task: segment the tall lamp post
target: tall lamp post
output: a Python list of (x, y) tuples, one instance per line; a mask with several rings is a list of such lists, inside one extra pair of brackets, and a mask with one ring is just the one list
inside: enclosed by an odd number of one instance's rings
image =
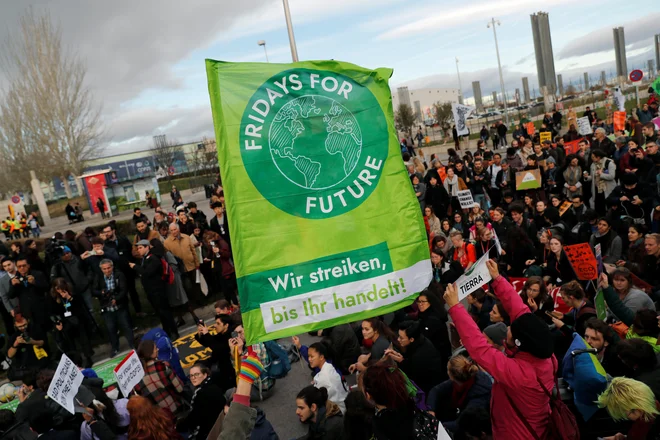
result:
[(259, 46), (263, 46), (267, 63), (269, 62), (268, 55), (267, 56), (266, 41), (264, 40), (259, 40), (258, 43)]
[(298, 62), (298, 57), (296, 44), (292, 24), (288, 0), (283, 0), (283, 4), (288, 33), (291, 51), (292, 57), (292, 62)]
[(457, 57), (455, 59), (456, 63), (456, 67), (458, 79), (459, 91), (459, 97), (458, 97), (460, 105), (461, 104), (463, 104), (463, 97), (461, 81), (460, 75), (459, 66), (458, 67), (459, 61)]
[(492, 27), (494, 35), (498, 65), (499, 74), (502, 97), (504, 102), (504, 108), (506, 119), (507, 126), (509, 126), (509, 115), (507, 109), (507, 100), (504, 83), (499, 52), (498, 42), (497, 38), (496, 29), (496, 25), (501, 25), (500, 21), (493, 18), (487, 25), (487, 29)]

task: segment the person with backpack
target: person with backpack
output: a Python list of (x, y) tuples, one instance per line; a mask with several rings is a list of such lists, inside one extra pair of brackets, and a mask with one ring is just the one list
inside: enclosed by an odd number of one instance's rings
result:
[(149, 241), (145, 240), (140, 240), (137, 244), (137, 251), (141, 259), (138, 264), (131, 262), (129, 264), (132, 269), (141, 277), (143, 287), (154, 310), (159, 317), (163, 328), (170, 338), (174, 340), (179, 339), (179, 334), (169, 304), (167, 293), (167, 286), (174, 275), (168, 270), (164, 271), (164, 267), (162, 259), (155, 256), (151, 253), (151, 245)]
[[(530, 312), (511, 284), (500, 276), (496, 261), (490, 260), (486, 263), (492, 279), (492, 291), (496, 295), (511, 318), (512, 322), (508, 330), (505, 344), (507, 349), (503, 352), (490, 345), (464, 307), (459, 302), (456, 285), (448, 285), (444, 297), (451, 317), (465, 347), (474, 361), (493, 377), (491, 405), (492, 438), (522, 440), (546, 438), (550, 429), (563, 430), (566, 426), (563, 419), (557, 419), (557, 415), (571, 417), (562, 411), (565, 407), (557, 409), (563, 404), (550, 398), (555, 382), (555, 374), (558, 364), (553, 355), (553, 337), (546, 323)], [(554, 438), (572, 438), (567, 436)]]

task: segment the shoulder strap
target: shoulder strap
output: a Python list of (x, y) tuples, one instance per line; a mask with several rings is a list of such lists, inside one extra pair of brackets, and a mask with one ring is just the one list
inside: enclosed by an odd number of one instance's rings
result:
[(510, 397), (508, 393), (504, 387), (503, 388), (504, 394), (517, 416), (534, 438), (536, 440), (540, 440), (540, 437), (536, 433), (523, 415)]

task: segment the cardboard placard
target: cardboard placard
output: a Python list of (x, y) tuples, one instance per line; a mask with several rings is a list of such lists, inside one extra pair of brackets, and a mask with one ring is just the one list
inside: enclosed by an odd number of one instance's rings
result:
[(583, 136), (587, 135), (592, 134), (592, 129), (591, 125), (587, 116), (585, 116), (577, 119), (578, 129), (578, 133)]
[(533, 122), (529, 122), (525, 124), (525, 125), (528, 135), (533, 136), (536, 130), (535, 126)]
[(553, 133), (545, 131), (547, 132), (541, 132), (540, 135), (540, 142), (549, 141), (553, 140), (552, 139), (552, 134)]
[(575, 154), (579, 151), (579, 147), (578, 144), (583, 138), (572, 141), (564, 143), (564, 147), (566, 155)]
[(574, 271), (578, 280), (588, 281), (591, 280), (596, 280), (598, 275), (598, 264), (595, 256), (589, 244), (587, 243), (580, 243), (573, 245), (568, 245), (563, 248)]
[(457, 196), (459, 200), (462, 209), (469, 209), (473, 207), (475, 202), (474, 202), (472, 194), (470, 190), (462, 190), (457, 192)]
[(531, 170), (516, 172), (516, 190), (523, 190), (540, 188), (542, 180), (539, 168)]
[(626, 116), (626, 112), (616, 111), (613, 115), (613, 125), (614, 131), (624, 131), (625, 129)]
[(562, 216), (572, 206), (572, 202), (567, 200), (561, 203), (559, 210), (559, 215)]
[(72, 414), (74, 414), (74, 399), (83, 380), (83, 375), (75, 364), (64, 354), (63, 354), (47, 392), (48, 397), (49, 397)]
[(129, 396), (134, 387), (140, 382), (145, 375), (145, 372), (136, 352), (133, 350), (114, 368), (114, 374), (117, 381), (117, 384), (124, 396)]
[(482, 257), (477, 260), (473, 266), (457, 279), (455, 283), (458, 293), (459, 301), (465, 298), (471, 293), (491, 281), (491, 276), (486, 263), (489, 258), (490, 248)]

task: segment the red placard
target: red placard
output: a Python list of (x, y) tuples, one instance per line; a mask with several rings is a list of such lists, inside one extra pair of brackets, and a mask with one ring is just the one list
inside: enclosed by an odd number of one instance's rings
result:
[(98, 197), (105, 201), (104, 190), (106, 183), (104, 174), (98, 174), (94, 175), (85, 177), (85, 183), (87, 188), (89, 204), (89, 207), (92, 214), (99, 213), (99, 210), (96, 204)]
[(596, 280), (598, 275), (598, 266), (596, 258), (589, 244), (587, 243), (579, 243), (579, 244), (564, 246), (564, 250), (575, 272), (577, 279), (587, 281), (592, 280)]
[(624, 131), (625, 129), (626, 116), (626, 112), (624, 111), (617, 111), (613, 113), (613, 119), (614, 131)]
[(528, 135), (533, 136), (535, 133), (536, 128), (535, 127), (533, 122), (529, 122), (525, 125), (526, 127), (526, 128)]
[(578, 139), (573, 141), (567, 142), (564, 144), (564, 148), (566, 153), (566, 155), (575, 154), (579, 151), (579, 147), (578, 144), (583, 138), (582, 139)]

